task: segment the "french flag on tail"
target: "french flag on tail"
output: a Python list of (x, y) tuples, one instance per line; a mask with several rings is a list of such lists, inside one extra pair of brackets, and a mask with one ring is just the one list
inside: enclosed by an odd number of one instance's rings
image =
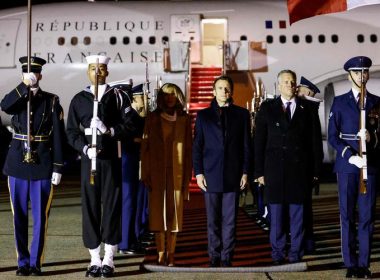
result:
[(380, 4), (380, 0), (311, 0), (287, 0), (290, 24), (300, 20), (318, 15), (332, 13), (340, 12), (350, 10), (362, 6), (369, 5)]

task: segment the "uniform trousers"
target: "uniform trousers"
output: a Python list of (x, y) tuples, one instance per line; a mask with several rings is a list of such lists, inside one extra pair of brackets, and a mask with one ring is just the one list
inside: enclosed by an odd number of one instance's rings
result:
[[(346, 267), (369, 267), (372, 237), (374, 226), (376, 191), (376, 175), (368, 175), (367, 186), (367, 194), (359, 194), (359, 174), (347, 173), (338, 173), (337, 175), (339, 192), (339, 202), (341, 225), (341, 247), (343, 260)], [(355, 216), (356, 208), (356, 204), (358, 207), (358, 228), (356, 232)], [(359, 256), (356, 251), (357, 245), (357, 238), (359, 242)]]
[(136, 231), (137, 215), (137, 205), (141, 202), (137, 201), (138, 196), (139, 180), (139, 154), (134, 152), (127, 153), (123, 150), (122, 157), (122, 212), (121, 216), (122, 218), (121, 222), (122, 228), (121, 233), (122, 237), (121, 241), (118, 246), (120, 250), (126, 250), (131, 248), (131, 246), (137, 242), (138, 234)]
[(207, 215), (208, 245), (208, 252), (210, 259), (218, 259), (224, 261), (231, 261), (233, 256), (236, 239), (236, 221), (238, 210), (239, 196), (239, 192), (214, 193), (208, 192), (204, 192)]
[[(8, 176), (8, 183), (14, 222), (14, 233), (17, 253), (18, 255), (18, 266), (41, 267), (44, 255), (44, 247), (50, 208), (53, 195), (53, 189), (51, 183), (51, 179), (35, 180), (27, 180)], [(28, 203), (30, 199), (31, 211), (33, 218), (33, 237), (30, 248), (30, 253), (28, 249)]]
[(81, 178), (82, 212), (83, 239), (85, 247), (91, 249), (97, 248), (101, 242), (111, 245), (117, 245), (121, 240), (121, 163), (120, 159), (107, 160), (98, 158), (96, 161), (96, 168), (95, 185), (90, 185), (90, 177), (91, 161), (86, 157), (82, 157), (81, 166), (82, 173)]
[(297, 262), (301, 260), (303, 255), (302, 243), (303, 239), (303, 204), (269, 204), (271, 216), (270, 236), (270, 240), (272, 249), (272, 259), (275, 261), (281, 261), (285, 259), (286, 253), (286, 235), (287, 231), (284, 222), (284, 215), (289, 215), (289, 221), (291, 244), (288, 254), (289, 262)]

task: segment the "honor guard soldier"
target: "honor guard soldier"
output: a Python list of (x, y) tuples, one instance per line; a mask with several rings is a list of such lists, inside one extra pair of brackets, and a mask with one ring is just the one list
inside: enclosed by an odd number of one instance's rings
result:
[(133, 101), (131, 105), (132, 109), (130, 113), (132, 123), (136, 129), (135, 133), (122, 142), (122, 239), (118, 246), (119, 252), (121, 254), (133, 254), (142, 253), (140, 245), (138, 242), (140, 236), (141, 226), (141, 219), (144, 211), (143, 210), (144, 205), (147, 194), (146, 188), (140, 184), (140, 150), (146, 114), (146, 108), (144, 108), (143, 89), (143, 83), (131, 89)]
[[(313, 220), (312, 197), (312, 191), (314, 187), (315, 195), (319, 193), (319, 177), (314, 177), (312, 173), (310, 173), (310, 185), (308, 189), (304, 206), (304, 250), (305, 254), (313, 254), (315, 250), (315, 244), (313, 228)], [(315, 105), (316, 115), (318, 115), (318, 111), (320, 104), (323, 101), (313, 96), (320, 92), (319, 88), (309, 80), (302, 76), (300, 80), (300, 83), (297, 88), (297, 96), (304, 99), (311, 101), (311, 104)], [(320, 160), (314, 162), (318, 165), (317, 169), (320, 170), (322, 165), (323, 155), (323, 150), (321, 150), (318, 159)], [(322, 143), (321, 133), (315, 136), (321, 137), (316, 141)], [(319, 130), (321, 130), (320, 121), (318, 116), (317, 126), (319, 126)]]
[[(91, 256), (91, 262), (86, 273), (86, 277), (112, 277), (114, 273), (114, 265), (113, 258), (121, 238), (121, 165), (119, 140), (126, 136), (127, 132), (133, 130), (128, 119), (128, 112), (131, 111), (128, 97), (120, 91), (105, 84), (108, 73), (107, 65), (109, 61), (109, 57), (98, 55), (86, 56), (88, 67), (87, 72), (91, 85), (74, 96), (70, 104), (67, 125), (67, 135), (69, 144), (81, 154), (81, 184), (82, 206), (83, 238), (84, 244)], [(100, 257), (100, 246), (103, 241), (105, 245), (105, 253), (102, 261)], [(92, 163), (96, 163), (94, 169)]]
[[(39, 86), (39, 82), (42, 78), (41, 70), (46, 61), (38, 57), (30, 57), (30, 72), (28, 73), (27, 60), (26, 56), (19, 59), (22, 65), (22, 81), (16, 88), (6, 95), (1, 102), (1, 109), (12, 116), (13, 138), (10, 144), (3, 170), (4, 174), (8, 176), (9, 191), (13, 211), (15, 240), (18, 259), (18, 267), (16, 276), (41, 275), (41, 266), (43, 262), (43, 255), (49, 214), (53, 193), (52, 185), (59, 185), (61, 177), (63, 164), (63, 154), (62, 150), (64, 129), (63, 124), (63, 111), (57, 95), (43, 91)], [(33, 238), (28, 251), (28, 207), (29, 199), (33, 218)], [(28, 116), (28, 105), (31, 115)], [(29, 105), (29, 90), (31, 95)]]
[[(330, 113), (328, 131), (328, 140), (330, 144), (337, 152), (334, 170), (337, 174), (341, 227), (341, 247), (344, 264), (347, 268), (346, 277), (370, 278), (372, 273), (369, 269), (370, 263), (371, 243), (374, 226), (374, 219), (376, 191), (376, 179), (378, 175), (378, 168), (380, 159), (377, 155), (379, 134), (378, 128), (371, 126), (371, 116), (373, 109), (379, 106), (380, 98), (368, 92), (365, 87), (369, 77), (369, 72), (372, 62), (370, 58), (363, 56), (358, 56), (350, 59), (344, 64), (344, 68), (348, 73), (348, 79), (353, 83), (350, 91), (334, 98)], [(358, 227), (357, 231), (355, 221), (356, 204), (358, 208)], [(366, 171), (367, 178), (366, 182), (362, 181), (360, 175)], [(360, 149), (363, 143), (366, 152), (360, 157)], [(358, 99), (364, 103), (358, 107)], [(365, 189), (360, 188), (364, 182)], [(379, 113), (375, 112), (378, 120)], [(358, 139), (364, 141), (359, 143)]]

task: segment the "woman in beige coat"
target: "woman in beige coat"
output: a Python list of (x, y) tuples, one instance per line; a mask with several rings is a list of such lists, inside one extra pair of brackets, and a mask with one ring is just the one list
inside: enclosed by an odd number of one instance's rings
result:
[(174, 255), (176, 243), (177, 232), (182, 231), (183, 217), (183, 201), (189, 199), (188, 185), (191, 178), (191, 143), (192, 139), (191, 134), (191, 124), (189, 115), (184, 110), (184, 97), (180, 88), (174, 84), (168, 83), (162, 86), (158, 93), (157, 100), (157, 109), (148, 115), (145, 125), (141, 150), (142, 170), (142, 180), (149, 189), (149, 224), (150, 230), (156, 233), (155, 236), (158, 255), (158, 264), (162, 265), (166, 263), (170, 266), (174, 266)]

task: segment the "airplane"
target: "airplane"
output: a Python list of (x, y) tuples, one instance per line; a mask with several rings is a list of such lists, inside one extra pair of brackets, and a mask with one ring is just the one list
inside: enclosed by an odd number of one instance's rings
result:
[[(299, 21), (290, 26), (286, 1), (217, 1), (108, 1), (74, 2), (33, 5), (32, 16), (32, 54), (46, 59), (41, 86), (44, 90), (58, 94), (65, 112), (67, 112), (72, 96), (88, 85), (85, 56), (91, 54), (104, 54), (111, 58), (108, 81), (124, 81), (132, 79), (135, 84), (145, 82), (148, 78), (153, 82), (158, 75), (165, 82), (173, 82), (186, 90), (189, 67), (214, 66), (221, 67), (229, 73), (241, 73), (242, 77), (253, 76), (256, 81), (261, 79), (269, 96), (276, 94), (276, 74), (283, 69), (293, 69), (299, 76), (304, 76), (321, 88), (321, 95), (315, 96), (323, 100), (319, 112), (324, 140), (324, 163), (334, 162), (334, 151), (327, 145), (326, 136), (328, 117), (334, 96), (347, 92), (350, 88), (346, 73), (343, 69), (344, 62), (351, 57), (364, 54), (372, 58), (371, 78), (367, 86), (369, 91), (376, 94), (380, 84), (379, 21), (380, 5), (367, 6), (341, 13), (317, 16)], [(19, 7), (0, 10), (0, 84), (0, 99), (20, 82), (21, 72), (18, 58), (27, 53), (27, 7)], [(249, 85), (249, 79), (243, 78), (235, 82), (247, 84), (246, 100), (251, 100), (255, 85)], [(9, 124), (10, 117), (1, 113), (4, 124)]]

